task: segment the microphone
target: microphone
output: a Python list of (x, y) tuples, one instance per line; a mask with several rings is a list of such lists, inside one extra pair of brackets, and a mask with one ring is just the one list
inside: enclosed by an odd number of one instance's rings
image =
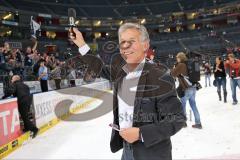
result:
[(76, 37), (76, 35), (73, 30), (73, 27), (75, 27), (76, 11), (74, 8), (69, 8), (68, 11), (69, 23), (70, 29), (69, 33), (69, 37), (75, 39)]

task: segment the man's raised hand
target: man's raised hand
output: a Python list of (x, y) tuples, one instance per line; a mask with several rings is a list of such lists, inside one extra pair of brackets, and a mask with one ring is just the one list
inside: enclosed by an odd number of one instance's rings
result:
[[(76, 35), (76, 37), (72, 37), (72, 36), (69, 37), (79, 48), (85, 45), (86, 44), (81, 32), (76, 28), (74, 26), (73, 31)], [(70, 29), (69, 30), (70, 32)]]

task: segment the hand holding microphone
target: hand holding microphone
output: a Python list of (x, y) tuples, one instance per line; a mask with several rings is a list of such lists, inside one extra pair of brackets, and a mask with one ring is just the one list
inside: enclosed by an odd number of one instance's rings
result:
[(76, 38), (76, 36), (73, 30), (73, 26), (74, 28), (75, 26), (76, 12), (74, 8), (69, 8), (68, 10), (69, 24), (70, 27), (69, 32), (69, 37), (72, 39)]
[[(72, 30), (75, 35), (75, 37), (71, 36), (70, 37), (71, 39), (79, 48), (86, 44), (81, 32), (76, 28), (74, 27), (73, 26)], [(70, 31), (72, 29), (69, 29), (69, 33)]]
[(70, 26), (69, 31), (69, 37), (79, 48), (86, 44), (82, 35), (82, 34), (75, 26), (76, 13), (75, 9), (71, 8), (68, 9), (69, 23)]

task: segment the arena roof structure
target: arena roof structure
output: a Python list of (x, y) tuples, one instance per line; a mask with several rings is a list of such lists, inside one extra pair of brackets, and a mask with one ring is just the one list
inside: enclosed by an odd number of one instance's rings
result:
[(17, 11), (21, 11), (35, 12), (49, 14), (57, 16), (67, 16), (68, 8), (72, 8), (76, 9), (77, 15), (78, 17), (93, 18), (120, 18), (122, 19), (131, 17), (148, 16), (160, 16), (163, 14), (177, 12), (196, 11), (200, 9), (207, 9), (213, 7), (222, 6), (228, 4), (239, 3), (239, 0), (177, 0), (18, 0), (14, 1), (10, 0), (1, 0), (1, 6)]

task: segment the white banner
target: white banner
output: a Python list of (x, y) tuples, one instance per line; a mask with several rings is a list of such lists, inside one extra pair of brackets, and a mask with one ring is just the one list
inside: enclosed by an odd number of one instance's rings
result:
[[(52, 120), (57, 118), (56, 114), (55, 113), (55, 109), (58, 103), (62, 102), (65, 100), (73, 101), (70, 107), (71, 109), (76, 107), (91, 99), (96, 96), (94, 92), (90, 94), (88, 89), (81, 89), (81, 87), (72, 87), (74, 88), (69, 88), (56, 91), (52, 91), (43, 93), (35, 94), (33, 96), (33, 101), (35, 112), (36, 123), (37, 127), (41, 127), (48, 123)], [(92, 88), (99, 90), (106, 90), (110, 88), (110, 85), (108, 81), (102, 81), (104, 82), (99, 82), (91, 84), (85, 85), (83, 85), (83, 87)], [(58, 114), (63, 115), (67, 114), (68, 110), (67, 112), (66, 110), (60, 108), (58, 108)], [(91, 95), (91, 97), (83, 96), (81, 96), (77, 93), (81, 93), (81, 95), (84, 95), (84, 92), (89, 92), (85, 95)]]

